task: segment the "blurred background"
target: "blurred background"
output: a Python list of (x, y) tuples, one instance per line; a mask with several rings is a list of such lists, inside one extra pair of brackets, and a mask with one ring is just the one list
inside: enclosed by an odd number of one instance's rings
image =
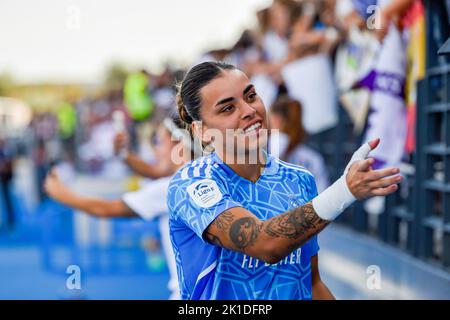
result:
[[(203, 61), (224, 60), (237, 66), (248, 74), (269, 113), (271, 124), (282, 132), (276, 155), (287, 161), (305, 166), (315, 175), (319, 192), (340, 176), (351, 154), (362, 142), (374, 137), (381, 137), (382, 143), (374, 155), (377, 167), (400, 166), (404, 179), (398, 192), (386, 198), (374, 198), (354, 205), (319, 236), (321, 273), (324, 281), (338, 299), (450, 299), (450, 56), (436, 54), (450, 35), (450, 0), (232, 0), (98, 1), (76, 0), (50, 1), (0, 0), (0, 299), (168, 299), (169, 272), (162, 248), (158, 220), (96, 218), (53, 201), (45, 192), (43, 185), (50, 168), (56, 165), (61, 180), (73, 190), (84, 195), (108, 199), (120, 198), (123, 193), (140, 189), (148, 180), (132, 172), (114, 151), (113, 140), (117, 130), (113, 118), (114, 111), (123, 112), (132, 150), (150, 165), (155, 159), (152, 137), (158, 124), (175, 108), (175, 87), (189, 67)], [(82, 288), (74, 289), (66, 285), (70, 265), (80, 266)]]

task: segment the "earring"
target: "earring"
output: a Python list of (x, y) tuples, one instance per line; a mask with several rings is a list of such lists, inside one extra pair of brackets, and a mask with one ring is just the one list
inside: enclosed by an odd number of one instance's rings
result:
[(215, 148), (213, 142), (210, 142), (210, 143), (206, 145), (203, 149), (203, 151), (205, 154), (209, 154), (215, 151)]

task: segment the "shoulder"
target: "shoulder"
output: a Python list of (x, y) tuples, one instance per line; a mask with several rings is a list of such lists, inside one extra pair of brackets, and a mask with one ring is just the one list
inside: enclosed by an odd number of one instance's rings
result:
[(227, 181), (225, 173), (221, 168), (218, 163), (216, 159), (213, 155), (210, 155), (198, 158), (188, 163), (178, 170), (173, 177), (170, 182), (170, 188), (172, 188), (189, 185), (194, 182), (206, 179), (210, 179), (219, 182), (223, 182)]

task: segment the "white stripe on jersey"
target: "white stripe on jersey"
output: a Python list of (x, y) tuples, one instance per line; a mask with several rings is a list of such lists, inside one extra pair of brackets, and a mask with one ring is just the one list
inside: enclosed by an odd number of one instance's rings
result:
[(212, 167), (211, 165), (207, 165), (207, 168), (205, 170), (205, 176), (209, 178), (211, 178), (211, 173)]
[(216, 260), (209, 266), (204, 270), (201, 272), (197, 278), (196, 283), (197, 283), (204, 277), (216, 268), (217, 264), (217, 260)]
[(199, 177), (200, 175), (200, 168), (201, 166), (199, 165), (195, 167), (193, 173), (193, 175), (191, 176), (195, 177)]
[(193, 177), (200, 177), (201, 173), (200, 172), (201, 168), (202, 170), (205, 166), (205, 160), (203, 159), (202, 158), (199, 164), (195, 166), (192, 176)]
[(188, 176), (188, 172), (190, 167), (184, 167), (186, 168), (182, 169), (181, 176), (182, 179), (184, 180), (189, 178)]
[(285, 162), (279, 159), (276, 159), (277, 162), (282, 165), (288, 168), (303, 172), (304, 172), (312, 176), (314, 176), (313, 175), (310, 171), (303, 167), (296, 165)]
[[(212, 167), (218, 168), (218, 165), (212, 163), (212, 159), (213, 158), (209, 157), (207, 159), (195, 160), (191, 163), (191, 165), (182, 169), (181, 175), (181, 179), (185, 180), (194, 177), (200, 177), (202, 173), (201, 170), (205, 168), (205, 176), (209, 177), (210, 178), (211, 177), (211, 173)], [(192, 169), (193, 167), (193, 171), (191, 176), (189, 176), (189, 170)]]
[(205, 170), (205, 176), (211, 178), (211, 173), (210, 175), (212, 168), (211, 162), (212, 164), (212, 159), (210, 158), (208, 158), (206, 162), (207, 166)]

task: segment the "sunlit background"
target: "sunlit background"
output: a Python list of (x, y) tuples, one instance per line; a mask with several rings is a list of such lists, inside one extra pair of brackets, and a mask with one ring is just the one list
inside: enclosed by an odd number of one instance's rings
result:
[(95, 84), (101, 82), (108, 67), (116, 62), (131, 68), (140, 68), (145, 67), (155, 71), (161, 71), (165, 63), (170, 63), (180, 67), (186, 67), (204, 52), (212, 49), (230, 47), (237, 41), (243, 29), (256, 27), (257, 21), (254, 12), (270, 4), (271, 0), (231, 0), (227, 1), (215, 0), (196, 0), (192, 1), (174, 0), (161, 1), (151, 0), (110, 1), (104, 0), (92, 1), (86, 0), (62, 1), (44, 0), (39, 2), (4, 0), (0, 2), (0, 19), (2, 26), (0, 30), (1, 45), (0, 70), (11, 74), (19, 82), (32, 83), (44, 81)]

